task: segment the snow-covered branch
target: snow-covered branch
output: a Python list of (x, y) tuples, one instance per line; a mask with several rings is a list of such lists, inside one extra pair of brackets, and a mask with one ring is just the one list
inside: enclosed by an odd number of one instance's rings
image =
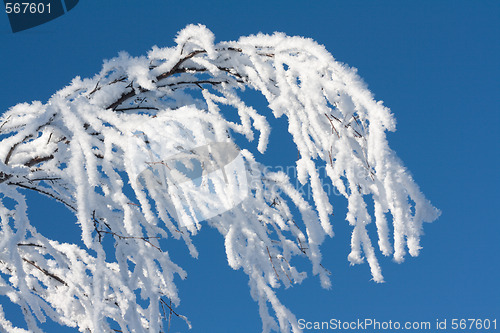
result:
[[(395, 130), (395, 122), (389, 110), (374, 99), (354, 70), (338, 62), (321, 46), (308, 39), (280, 34), (243, 37), (237, 41), (214, 43), (214, 36), (206, 27), (190, 25), (179, 33), (172, 48), (154, 48), (144, 57), (132, 57), (124, 53), (104, 63), (102, 71), (92, 78), (76, 78), (44, 104), (37, 102), (15, 105), (0, 118), (0, 292), (23, 308), (29, 331), (40, 332), (37, 323), (49, 318), (64, 325), (77, 326), (80, 331), (102, 332), (111, 330), (160, 332), (166, 320), (165, 307), (171, 311), (180, 302), (174, 278), (186, 278), (186, 272), (169, 258), (169, 243), (182, 239), (193, 258), (199, 255), (191, 237), (201, 230), (203, 221), (224, 235), (228, 264), (234, 269), (243, 269), (250, 279), (251, 296), (258, 302), (264, 331), (300, 332), (295, 316), (275, 297), (274, 288), (300, 283), (307, 275), (293, 267), (294, 256), (305, 256), (311, 261), (313, 274), (319, 276), (323, 288), (330, 288), (329, 272), (322, 266), (320, 247), (326, 236), (333, 236), (331, 202), (322, 185), (327, 180), (348, 200), (347, 220), (353, 227), (349, 260), (353, 265), (367, 260), (375, 282), (384, 281), (366, 226), (374, 220), (381, 253), (402, 262), (407, 250), (413, 257), (419, 254), (423, 223), (435, 220), (440, 213), (425, 198), (387, 142), (385, 132)], [(251, 152), (238, 146), (236, 136), (241, 135), (251, 143), (258, 133), (257, 150), (265, 154), (271, 129), (267, 121), (271, 114), (248, 105), (240, 96), (244, 89), (254, 89), (265, 97), (274, 117), (287, 117), (289, 131), (298, 150), (297, 173), (299, 181), (312, 187), (313, 199), (307, 201), (283, 172), (268, 172)], [(84, 247), (44, 238), (29, 221), (24, 191), (35, 191), (61, 202), (76, 214)], [(8, 332), (14, 330), (8, 320), (0, 316), (0, 328)], [(367, 199), (372, 197), (374, 216), (369, 215)], [(237, 114), (238, 121), (228, 121), (228, 111)], [(318, 168), (326, 168), (327, 179), (321, 178)]]

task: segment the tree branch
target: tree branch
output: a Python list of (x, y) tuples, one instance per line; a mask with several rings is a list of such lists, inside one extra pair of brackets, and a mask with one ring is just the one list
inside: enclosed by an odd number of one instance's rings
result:
[(46, 275), (54, 279), (62, 284), (66, 286), (68, 286), (68, 284), (62, 279), (54, 274), (51, 273), (45, 269), (39, 266), (33, 261), (29, 260), (25, 258), (22, 258), (23, 260), (39, 270)]
[[(179, 68), (186, 60), (190, 59), (198, 54), (207, 52), (204, 50), (197, 50), (192, 52), (185, 57), (179, 60), (172, 68), (172, 69), (167, 72), (161, 74), (156, 77), (156, 83), (172, 75), (176, 74)], [(135, 89), (131, 89), (133, 90), (124, 94), (116, 101), (106, 108), (109, 109), (115, 110), (118, 106), (128, 99), (136, 95)], [(142, 92), (146, 92), (147, 90), (143, 88), (138, 89)]]
[(31, 187), (23, 184), (19, 182), (9, 182), (8, 185), (13, 185), (38, 192), (48, 196), (62, 203), (73, 210), (73, 211), (77, 211), (77, 209), (73, 206), (62, 199), (50, 193), (35, 187)]

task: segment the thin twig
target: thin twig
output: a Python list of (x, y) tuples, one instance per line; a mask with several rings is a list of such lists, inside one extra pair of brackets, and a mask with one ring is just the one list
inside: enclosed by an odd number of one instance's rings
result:
[(136, 107), (121, 108), (113, 110), (115, 111), (120, 112), (131, 110), (142, 110), (140, 109), (149, 110), (159, 110), (158, 108), (154, 107), (146, 107), (148, 106), (142, 107), (138, 106)]
[(3, 127), (9, 120), (12, 116), (13, 115), (9, 115), (6, 120), (1, 124), (3, 125), (0, 125), (0, 133)]
[(25, 166), (30, 167), (42, 162), (48, 161), (54, 158), (54, 155), (48, 155), (50, 156), (40, 157), (36, 157), (32, 159), (24, 164)]
[(144, 241), (161, 252), (163, 252), (160, 248), (149, 241), (149, 239), (159, 239), (160, 237), (128, 236), (124, 236), (117, 233), (113, 232), (108, 224), (104, 223), (106, 226), (110, 231), (99, 229), (99, 222), (96, 217), (95, 215), (95, 211), (94, 209), (92, 216), (92, 217), (94, 224), (95, 231), (97, 232), (99, 238), (99, 242), (103, 241), (102, 240), (102, 234), (109, 234), (122, 240), (125, 239), (139, 239)]
[(38, 244), (30, 243), (18, 243), (17, 246), (29, 246), (33, 247), (46, 248), (43, 246)]
[(271, 256), (270, 253), (269, 249), (266, 245), (267, 254), (268, 252), (269, 258), (270, 260), (274, 271), (279, 281), (281, 281), (276, 269)]
[(46, 195), (53, 198), (62, 203), (73, 210), (73, 211), (77, 211), (77, 209), (73, 206), (62, 199), (50, 193), (35, 187), (31, 187), (18, 182), (9, 182), (8, 185), (13, 185), (21, 187), (27, 189), (33, 190)]
[(22, 258), (23, 260), (39, 270), (46, 275), (54, 279), (62, 284), (66, 286), (68, 286), (68, 285), (64, 280), (43, 268), (39, 266), (33, 261), (29, 260), (25, 258)]
[[(333, 134), (335, 130), (335, 132), (338, 138), (340, 138), (339, 132), (337, 130), (333, 124), (333, 123), (329, 116), (325, 113), (325, 115), (329, 121), (331, 125), (332, 129), (332, 134)], [(338, 119), (333, 116), (334, 118), (338, 120)]]

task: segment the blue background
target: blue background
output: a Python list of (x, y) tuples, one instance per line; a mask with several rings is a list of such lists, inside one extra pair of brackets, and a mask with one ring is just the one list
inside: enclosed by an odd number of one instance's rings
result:
[[(81, 2), (71, 11), (57, 19), (41, 26), (15, 34), (11, 33), (6, 13), (0, 14), (0, 111), (18, 103), (39, 100), (44, 102), (57, 90), (68, 84), (75, 75), (87, 77), (99, 72), (103, 59), (113, 57), (123, 49), (133, 55), (145, 54), (153, 45), (172, 46), (175, 33), (189, 23), (202, 23), (214, 32), (217, 41), (237, 39), (241, 35), (277, 31), (310, 37), (322, 44), (339, 60), (357, 68), (375, 96), (391, 108), (398, 122), (397, 132), (388, 135), (390, 145), (404, 162), (427, 197), (443, 212), (435, 223), (426, 225), (422, 254), (417, 258), (408, 258), (402, 266), (380, 255), (386, 283), (378, 285), (372, 281), (367, 265), (350, 267), (346, 257), (349, 252), (350, 228), (345, 220), (345, 200), (333, 197), (335, 216), (332, 221), (337, 235), (323, 245), (324, 265), (333, 273), (333, 288), (329, 291), (321, 289), (317, 278), (310, 276), (303, 284), (287, 290), (277, 290), (281, 299), (298, 317), (308, 321), (349, 320), (372, 318), (382, 321), (431, 321), (456, 318), (500, 318), (500, 246), (499, 189), (500, 57), (500, 1), (287, 1), (155, 1), (107, 0)], [(246, 276), (240, 271), (233, 271), (227, 266), (222, 237), (208, 227), (193, 239), (200, 252), (199, 260), (189, 258), (183, 248), (170, 254), (189, 273), (188, 280), (178, 282), (182, 302), (177, 312), (188, 315), (193, 325), (191, 332), (261, 332), (261, 324), (257, 306), (249, 295)], [(56, 239), (79, 242), (79, 235), (71, 215), (60, 208), (47, 209), (48, 199), (31, 197), (33, 222), (40, 231)], [(274, 127), (268, 157), (261, 158), (265, 163), (291, 165), (297, 151), (283, 149), (282, 134), (287, 131), (281, 119), (272, 123)], [(4, 296), (0, 300), (9, 315), (17, 316), (14, 322), (24, 325), (19, 313)], [(170, 332), (188, 332), (186, 325), (174, 316)], [(75, 332), (75, 329), (58, 329), (51, 325), (43, 325), (48, 332)], [(300, 268), (309, 269), (307, 263), (298, 261)]]

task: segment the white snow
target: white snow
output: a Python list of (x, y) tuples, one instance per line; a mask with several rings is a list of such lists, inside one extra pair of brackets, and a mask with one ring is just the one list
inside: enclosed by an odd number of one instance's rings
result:
[[(423, 222), (435, 221), (439, 213), (424, 196), (388, 144), (385, 131), (395, 131), (395, 121), (389, 109), (376, 101), (354, 70), (338, 62), (320, 45), (309, 39), (279, 34), (242, 37), (237, 41), (214, 43), (214, 35), (203, 25), (190, 25), (178, 33), (172, 48), (155, 47), (144, 57), (133, 57), (125, 53), (105, 62), (100, 73), (89, 79), (76, 78), (46, 103), (18, 104), (0, 117), (0, 292), (23, 308), (29, 332), (40, 332), (37, 322), (43, 322), (46, 316), (64, 325), (75, 326), (81, 331), (103, 332), (115, 328), (125, 332), (158, 332), (165, 323), (162, 310), (163, 301), (178, 305), (180, 300), (175, 283), (177, 277), (186, 278), (186, 272), (169, 258), (167, 244), (181, 238), (192, 256), (199, 255), (190, 237), (201, 231), (203, 220), (223, 234), (229, 266), (248, 273), (251, 295), (258, 303), (264, 331), (299, 332), (296, 318), (276, 297), (274, 288), (300, 283), (307, 275), (293, 267), (293, 256), (304, 255), (311, 261), (313, 274), (318, 275), (323, 287), (330, 288), (329, 273), (321, 264), (320, 246), (326, 236), (333, 236), (332, 215), (334, 208), (322, 184), (329, 181), (348, 201), (347, 221), (353, 227), (349, 260), (353, 264), (368, 261), (374, 281), (383, 282), (383, 276), (377, 258), (377, 251), (402, 262), (407, 250), (413, 257), (419, 254)], [(312, 186), (313, 199), (308, 202), (283, 172), (268, 172), (247, 149), (235, 150), (235, 158), (226, 161), (222, 153), (229, 153), (235, 144), (233, 134), (240, 133), (250, 142), (258, 135), (257, 150), (265, 154), (271, 131), (268, 119), (286, 116), (289, 131), (300, 155), (296, 165), (300, 182)], [(23, 192), (27, 189), (37, 191), (62, 203), (75, 213), (82, 232), (83, 247), (47, 239), (30, 224)], [(244, 88), (257, 90), (264, 95), (272, 112), (255, 109), (239, 96)], [(0, 308), (0, 330), (8, 332), (25, 332), (8, 322)], [(224, 118), (223, 106), (234, 108), (239, 120), (235, 122)], [(378, 235), (368, 235), (367, 225), (374, 220)], [(103, 245), (104, 238), (113, 240), (115, 246), (112, 250)], [(318, 170), (321, 166), (327, 169), (327, 178), (323, 179)], [(293, 207), (297, 208), (301, 216), (292, 216)], [(368, 205), (374, 205), (374, 216), (370, 215)], [(371, 242), (377, 236), (378, 248)], [(109, 327), (112, 320), (120, 326)]]

